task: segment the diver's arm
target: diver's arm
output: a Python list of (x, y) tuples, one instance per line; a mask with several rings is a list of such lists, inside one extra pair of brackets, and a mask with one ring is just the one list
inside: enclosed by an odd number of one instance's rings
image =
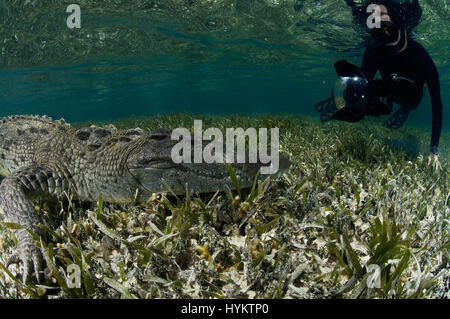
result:
[(426, 82), (428, 86), (431, 99), (432, 109), (432, 134), (430, 146), (433, 148), (438, 146), (441, 133), (443, 117), (443, 106), (441, 101), (440, 88), (440, 84), (438, 72), (435, 65), (429, 57), (429, 62), (426, 71)]
[(368, 79), (372, 80), (375, 76), (378, 69), (377, 62), (376, 53), (376, 49), (377, 47), (373, 45), (369, 45), (365, 51), (364, 54), (361, 68), (366, 75)]
[(424, 63), (425, 67), (425, 75), (431, 99), (432, 109), (432, 133), (430, 147), (430, 151), (428, 159), (428, 166), (432, 166), (436, 170), (442, 169), (439, 159), (438, 154), (438, 146), (441, 133), (443, 116), (443, 106), (441, 101), (440, 90), (440, 84), (438, 72), (432, 60), (427, 53), (427, 57), (426, 61), (429, 63)]

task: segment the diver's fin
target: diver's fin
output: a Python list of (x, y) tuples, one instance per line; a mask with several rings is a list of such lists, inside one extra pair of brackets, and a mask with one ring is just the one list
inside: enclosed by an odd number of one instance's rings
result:
[(337, 111), (337, 109), (333, 98), (328, 98), (324, 100), (319, 102), (314, 105), (315, 109), (321, 114), (320, 119), (321, 117), (321, 122), (324, 123), (330, 121), (333, 117), (333, 116)]
[(396, 112), (383, 123), (383, 126), (387, 128), (396, 129), (400, 128), (403, 125), (407, 118), (411, 109), (406, 106), (404, 106), (399, 108)]

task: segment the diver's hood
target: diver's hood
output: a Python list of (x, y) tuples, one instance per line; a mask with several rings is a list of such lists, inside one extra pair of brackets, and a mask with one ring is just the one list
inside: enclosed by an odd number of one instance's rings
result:
[(334, 65), (336, 71), (339, 76), (335, 84), (333, 91), (333, 97), (337, 110), (341, 110), (345, 108), (346, 112), (351, 112), (356, 115), (364, 113), (366, 108), (369, 92), (369, 82), (364, 72), (358, 67), (344, 60), (338, 60)]

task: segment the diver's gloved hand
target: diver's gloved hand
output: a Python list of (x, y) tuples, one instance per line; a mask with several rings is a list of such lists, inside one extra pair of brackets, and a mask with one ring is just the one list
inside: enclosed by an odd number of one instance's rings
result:
[(441, 163), (440, 163), (438, 155), (438, 151), (437, 146), (432, 146), (430, 149), (430, 151), (428, 159), (428, 166), (432, 165), (433, 169), (438, 170), (438, 171), (442, 169)]

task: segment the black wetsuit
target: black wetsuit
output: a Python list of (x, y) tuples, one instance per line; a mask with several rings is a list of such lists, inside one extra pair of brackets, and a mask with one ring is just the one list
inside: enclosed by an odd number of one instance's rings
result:
[(383, 80), (376, 80), (376, 95), (387, 98), (401, 105), (410, 109), (415, 109), (420, 103), (423, 96), (424, 84), (427, 84), (431, 98), (432, 110), (432, 128), (431, 147), (438, 146), (441, 132), (443, 115), (443, 107), (440, 95), (440, 85), (438, 73), (434, 63), (425, 49), (418, 43), (411, 39), (408, 39), (408, 45), (406, 49), (400, 53), (394, 54), (383, 44), (373, 40), (369, 45), (364, 54), (362, 65), (362, 69), (370, 79), (374, 78), (377, 71), (380, 71)]
[[(431, 148), (437, 148), (442, 128), (443, 110), (440, 94), (440, 85), (438, 73), (434, 63), (425, 49), (409, 37), (412, 30), (419, 24), (422, 14), (422, 10), (417, 0), (413, 0), (408, 3), (398, 4), (391, 0), (379, 0), (374, 2), (386, 6), (390, 15), (394, 22), (398, 21), (407, 31), (408, 47), (403, 51), (396, 54), (382, 43), (372, 39), (369, 44), (363, 56), (362, 68), (369, 78), (373, 79), (379, 69), (383, 79), (374, 81), (376, 88), (375, 95), (388, 98), (388, 106), (393, 101), (399, 104), (404, 108), (415, 109), (420, 103), (423, 96), (424, 84), (427, 84), (431, 98), (432, 108), (432, 127)], [(357, 6), (353, 0), (344, 0), (351, 9), (355, 22), (364, 28), (367, 28), (366, 22), (369, 14), (366, 9), (371, 0), (365, 0), (363, 6)], [(390, 109), (386, 109), (386, 105), (373, 99), (366, 110), (366, 114), (378, 115), (390, 113)], [(336, 116), (339, 120), (339, 117), (345, 118), (345, 114)], [(349, 117), (352, 122), (358, 119)]]

